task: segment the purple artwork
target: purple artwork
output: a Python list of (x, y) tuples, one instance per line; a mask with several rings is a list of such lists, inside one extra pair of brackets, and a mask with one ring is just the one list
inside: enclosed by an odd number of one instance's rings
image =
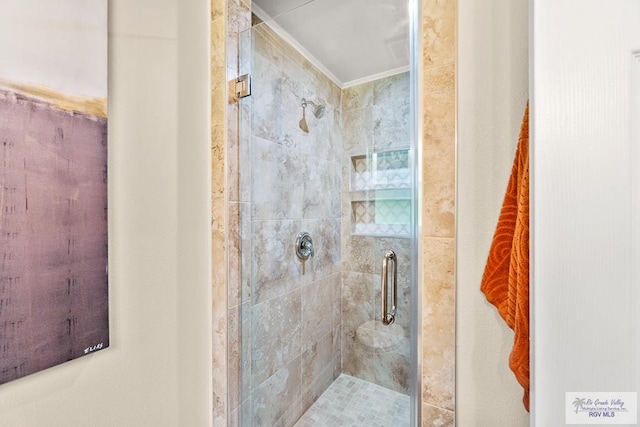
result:
[[(27, 2), (5, 2), (0, 7), (0, 15), (9, 17), (0, 35), (0, 125), (0, 385), (7, 382), (105, 348), (109, 346), (108, 291), (106, 64), (106, 0), (88, 0), (78, 13), (78, 1), (62, 0), (52, 5), (46, 0), (35, 0)], [(1, 37), (12, 32), (12, 28), (19, 34), (30, 34), (24, 37)], [(78, 37), (87, 27), (93, 29), (84, 37)], [(98, 24), (92, 27), (86, 22), (92, 19)], [(33, 8), (34, 1), (40, 2), (41, 7)], [(104, 15), (95, 19), (94, 12)], [(75, 21), (83, 22), (83, 26), (76, 26)]]
[(68, 112), (54, 106), (0, 90), (0, 231), (0, 384), (108, 346), (107, 250), (106, 119)]

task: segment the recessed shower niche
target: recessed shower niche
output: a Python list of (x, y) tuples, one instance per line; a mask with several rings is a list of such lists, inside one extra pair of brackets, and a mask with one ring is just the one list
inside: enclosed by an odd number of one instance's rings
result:
[(409, 162), (410, 149), (396, 149), (351, 156), (350, 183), (352, 234), (378, 236), (398, 236), (410, 238), (411, 234), (411, 195), (412, 178)]

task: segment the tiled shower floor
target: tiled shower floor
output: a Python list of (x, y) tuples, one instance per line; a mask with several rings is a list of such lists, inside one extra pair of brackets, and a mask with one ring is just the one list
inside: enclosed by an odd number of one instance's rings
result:
[(398, 426), (410, 426), (410, 403), (409, 396), (396, 392), (366, 381), (343, 374), (341, 374), (307, 411), (294, 426), (297, 427), (325, 427), (348, 426), (379, 427)]

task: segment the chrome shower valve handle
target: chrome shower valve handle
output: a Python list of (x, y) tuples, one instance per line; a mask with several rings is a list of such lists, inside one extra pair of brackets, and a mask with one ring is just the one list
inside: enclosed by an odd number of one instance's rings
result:
[(302, 232), (298, 234), (296, 241), (296, 254), (300, 260), (305, 261), (314, 256), (314, 251), (312, 238), (308, 232)]

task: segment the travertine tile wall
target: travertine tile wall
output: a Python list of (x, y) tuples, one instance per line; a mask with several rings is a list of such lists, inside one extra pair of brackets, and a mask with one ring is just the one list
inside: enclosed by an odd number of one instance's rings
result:
[(455, 183), (456, 157), (455, 143), (456, 91), (456, 0), (423, 0), (423, 97), (424, 112), (423, 131), (423, 233), (422, 239), (423, 255), (423, 291), (422, 318), (423, 363), (422, 406), (423, 426), (453, 426), (455, 405), (454, 385), (455, 381), (455, 287), (454, 269), (455, 263)]
[(226, 347), (217, 352), (214, 345), (214, 370), (218, 366), (226, 371), (225, 400), (214, 400), (214, 405), (219, 402), (225, 411), (225, 423), (220, 425), (239, 425), (242, 416), (240, 404), (242, 397), (242, 351), (249, 351), (250, 347), (243, 342), (250, 337), (242, 334), (243, 325), (246, 325), (248, 311), (243, 311), (242, 301), (243, 289), (242, 272), (244, 271), (242, 251), (250, 241), (243, 240), (251, 234), (242, 231), (241, 220), (243, 212), (247, 211), (249, 205), (241, 190), (240, 162), (244, 160), (240, 142), (240, 104), (234, 94), (235, 88), (229, 84), (240, 74), (241, 68), (239, 50), (242, 34), (251, 27), (251, 0), (217, 0), (224, 4), (223, 9), (225, 13), (221, 33), (226, 41), (226, 72), (222, 83), (224, 91), (222, 97), (225, 105), (226, 127), (222, 134), (227, 136), (222, 150), (214, 149), (212, 156), (215, 163), (216, 157), (225, 161), (224, 170), (226, 180), (218, 181), (217, 185), (224, 184), (224, 209), (226, 213), (225, 231), (226, 245), (226, 261), (218, 260), (214, 251), (214, 275), (218, 265), (226, 266), (226, 287), (224, 292), (214, 292), (214, 307), (223, 302), (215, 300), (216, 296), (226, 297), (226, 323), (214, 318), (214, 334), (220, 328), (226, 327)]
[[(411, 240), (407, 238), (382, 237), (370, 235), (358, 235), (353, 233), (352, 200), (376, 200), (375, 190), (355, 191), (350, 187), (355, 166), (351, 157), (366, 155), (368, 160), (373, 151), (381, 152), (392, 149), (408, 149), (410, 145), (410, 113), (409, 72), (400, 74), (344, 89), (342, 96), (343, 121), (342, 128), (344, 145), (342, 187), (342, 324), (342, 372), (403, 393), (409, 393), (410, 367), (410, 343), (411, 259)], [(382, 325), (380, 303), (381, 260), (387, 248), (393, 250), (398, 258), (398, 312), (395, 323), (389, 326)]]
[(228, 215), (226, 209), (227, 190), (225, 186), (226, 165), (225, 158), (226, 144), (228, 139), (226, 135), (227, 99), (226, 77), (227, 73), (227, 38), (225, 33), (227, 16), (227, 0), (211, 0), (211, 108), (212, 112), (211, 125), (211, 157), (212, 225), (211, 229), (212, 247), (212, 297), (213, 349), (212, 360), (213, 370), (212, 374), (213, 392), (212, 401), (213, 425), (217, 427), (227, 426), (228, 417), (227, 410), (228, 387), (227, 380), (227, 278), (226, 259), (226, 219)]

